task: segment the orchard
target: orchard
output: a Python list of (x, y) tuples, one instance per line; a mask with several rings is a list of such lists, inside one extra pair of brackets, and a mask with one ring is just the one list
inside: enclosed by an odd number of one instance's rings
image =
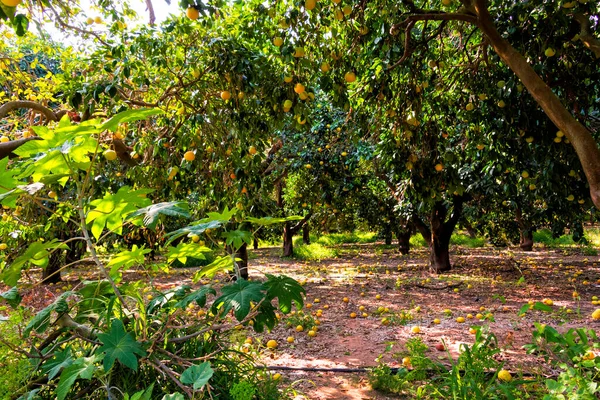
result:
[(600, 228), (597, 221), (600, 193), (600, 7), (595, 1), (408, 0), (180, 1), (175, 6), (163, 0), (127, 1), (0, 0), (0, 368), (0, 399), (89, 398), (132, 399), (341, 399), (354, 398), (501, 399), (595, 399), (600, 393), (600, 299)]

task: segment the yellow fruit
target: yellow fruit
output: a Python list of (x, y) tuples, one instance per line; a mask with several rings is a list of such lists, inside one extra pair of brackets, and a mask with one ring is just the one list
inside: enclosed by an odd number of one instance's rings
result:
[(305, 55), (305, 51), (303, 47), (297, 47), (294, 52), (293, 56), (297, 58), (304, 57)]
[(273, 40), (273, 44), (277, 47), (278, 47), (282, 46), (283, 42), (283, 38), (279, 37), (275, 37)]
[(347, 16), (351, 14), (352, 12), (352, 7), (349, 5), (345, 5), (342, 10), (344, 14), (345, 15)]
[(354, 72), (348, 72), (345, 74), (345, 78), (346, 82), (351, 83), (356, 81), (356, 76)]
[(555, 54), (555, 50), (551, 48), (547, 48), (544, 53), (547, 57), (553, 57)]
[(250, 146), (248, 150), (248, 152), (250, 155), (254, 155), (257, 154), (257, 148), (256, 150), (255, 146)]
[(380, 298), (381, 300), (381, 296), (382, 295), (378, 294), (374, 297), (379, 300)]
[(305, 168), (307, 169), (311, 169), (312, 167), (312, 165), (310, 164), (305, 164)]
[(596, 309), (592, 314), (592, 318), (595, 320), (600, 320), (600, 309)]
[(117, 154), (114, 150), (110, 149), (107, 149), (109, 150), (104, 151), (103, 155), (107, 161), (113, 161), (117, 158)]
[(411, 328), (411, 332), (414, 334), (418, 334), (422, 331), (421, 330), (419, 326), (414, 326)]
[(194, 161), (195, 157), (195, 153), (192, 151), (187, 151), (184, 155), (184, 159), (189, 162)]
[(465, 318), (463, 317), (458, 317), (456, 320), (456, 322), (460, 323), (464, 323), (465, 322)]
[(528, 171), (523, 171), (521, 175), (522, 177), (526, 179), (529, 178), (530, 175), (529, 175)]
[(281, 375), (280, 373), (275, 373), (272, 377), (272, 379), (276, 381), (276, 380), (280, 380), (282, 376)]
[(474, 107), (473, 103), (468, 103), (466, 106), (466, 110), (469, 111), (471, 111), (475, 108)]
[(101, 24), (102, 22), (101, 16), (100, 18), (99, 16), (94, 18), (94, 22), (97, 24)]
[(302, 325), (298, 325), (296, 328), (297, 333), (298, 332), (300, 332), (304, 331), (304, 329)]
[(503, 100), (499, 100), (501, 101), (498, 101), (497, 105), (499, 106), (497, 107), (503, 108), (507, 105), (506, 104)]
[(346, 297), (345, 296), (342, 300), (343, 302), (348, 303), (349, 301), (350, 300)]
[(411, 365), (411, 359), (408, 357), (404, 357), (402, 360), (402, 365), (406, 367), (410, 367)]
[(341, 154), (342, 157), (346, 157), (347, 156), (347, 152), (343, 151)]
[(528, 137), (524, 140), (528, 143), (532, 143), (534, 140), (534, 138), (532, 137)]
[(441, 320), (437, 318), (433, 320), (433, 323), (436, 324), (440, 324), (441, 322)]
[(356, 318), (357, 314), (353, 312), (351, 313), (350, 314), (350, 318)]
[(0, 251), (6, 250), (8, 246), (6, 243), (0, 243)]
[(197, 235), (192, 235), (191, 238), (194, 243), (198, 243), (200, 239), (201, 238)]
[(509, 382), (512, 380), (512, 377), (509, 371), (502, 369), (498, 372), (498, 379), (502, 381)]
[(94, 19), (90, 17), (89, 16), (86, 20), (86, 24), (88, 25), (92, 25), (94, 23)]
[(558, 132), (557, 130), (556, 136), (559, 137), (563, 137), (564, 135), (564, 134), (560, 129)]
[(277, 341), (272, 339), (268, 341), (266, 346), (270, 349), (275, 349), (278, 345)]
[(486, 147), (482, 144), (479, 144), (476, 146), (478, 150), (482, 150)]
[(228, 91), (226, 90), (221, 92), (220, 97), (224, 100), (229, 100), (231, 97), (231, 93)]
[(243, 100), (245, 97), (245, 93), (240, 91), (238, 94), (238, 96), (237, 96), (239, 100)]
[(497, 82), (497, 87), (501, 89), (502, 87), (503, 89), (506, 83), (505, 82), (505, 81), (502, 80)]
[(307, 11), (309, 11), (313, 10), (316, 6), (316, 0), (306, 0), (304, 6)]
[(450, 6), (452, 4), (452, 0), (442, 0), (442, 4), (445, 6)]
[(198, 10), (197, 9), (193, 7), (189, 7), (188, 9), (187, 7), (186, 13), (187, 17), (192, 20), (196, 20), (198, 19), (200, 14)]
[(291, 336), (287, 338), (287, 342), (291, 344), (294, 343), (295, 340), (294, 337)]
[(439, 163), (434, 166), (436, 167), (434, 167), (437, 172), (441, 172), (444, 168), (443, 164)]
[(300, 83), (297, 83), (294, 87), (294, 92), (298, 93), (296, 94), (300, 94), (304, 92), (305, 92), (305, 86)]
[(570, 194), (567, 198), (568, 201), (573, 201), (574, 199), (574, 195)]
[(1, 136), (0, 139), (0, 143), (5, 143), (10, 141), (9, 137), (5, 136)]
[(316, 335), (316, 331), (314, 330), (309, 330), (307, 334), (310, 337), (315, 337)]
[(323, 72), (327, 72), (330, 70), (330, 66), (329, 63), (325, 62), (324, 61), (321, 65), (321, 71)]
[(479, 94), (478, 97), (481, 101), (487, 100), (488, 96), (487, 98), (487, 94)]
[(471, 327), (469, 330), (469, 333), (472, 334), (476, 334), (477, 330), (476, 332), (476, 329)]

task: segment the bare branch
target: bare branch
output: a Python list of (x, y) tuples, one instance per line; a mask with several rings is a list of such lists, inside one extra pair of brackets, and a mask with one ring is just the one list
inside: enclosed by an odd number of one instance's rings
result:
[(149, 25), (154, 25), (156, 20), (153, 5), (151, 0), (145, 0), (147, 8), (147, 10), (149, 14)]
[(590, 21), (589, 17), (580, 13), (574, 14), (574, 19), (580, 24), (581, 30), (579, 34), (579, 38), (584, 44), (588, 48), (593, 52), (596, 58), (600, 58), (600, 40), (594, 36), (591, 30), (590, 25)]
[(44, 140), (37, 136), (31, 136), (31, 137), (15, 140), (3, 143), (0, 143), (0, 160), (4, 159), (4, 158), (8, 157), (13, 158), (18, 156), (12, 152), (22, 145), (29, 141), (34, 140)]
[(47, 120), (52, 121), (58, 121), (60, 118), (57, 113), (53, 112), (52, 110), (37, 102), (21, 100), (7, 102), (0, 107), (0, 118), (3, 118), (10, 112), (17, 109), (22, 109), (24, 108), (33, 110), (38, 112), (43, 115)]

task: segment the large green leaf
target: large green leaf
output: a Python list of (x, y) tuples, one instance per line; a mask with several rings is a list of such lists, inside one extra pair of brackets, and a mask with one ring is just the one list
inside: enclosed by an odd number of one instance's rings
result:
[(212, 307), (213, 313), (221, 312), (221, 313), (225, 314), (233, 308), (235, 317), (239, 321), (243, 320), (250, 312), (252, 302), (259, 303), (265, 296), (262, 290), (262, 284), (255, 282), (249, 282), (240, 278), (235, 283), (222, 287), (222, 295), (215, 300)]
[(183, 228), (170, 232), (165, 235), (168, 239), (167, 244), (171, 243), (172, 241), (185, 235), (191, 236), (194, 235), (199, 235), (203, 234), (206, 230), (211, 229), (215, 229), (220, 227), (225, 223), (216, 220), (212, 221), (202, 222), (205, 220), (200, 220), (202, 221), (197, 221)]
[(278, 322), (277, 314), (275, 313), (276, 309), (270, 302), (264, 302), (260, 304), (258, 310), (258, 314), (254, 317), (253, 322), (253, 327), (256, 332), (260, 333), (264, 331), (265, 326), (270, 330), (276, 326)]
[(7, 265), (0, 275), (0, 279), (6, 284), (10, 286), (16, 286), (21, 276), (21, 272), (24, 266), (29, 263), (39, 266), (46, 266), (50, 252), (55, 249), (67, 249), (68, 247), (64, 244), (56, 239), (46, 242), (37, 241), (30, 244), (23, 254), (16, 258), (11, 264)]
[(244, 243), (248, 244), (252, 244), (253, 237), (251, 233), (246, 231), (235, 230), (233, 231), (228, 231), (223, 233), (222, 235), (225, 239), (226, 243), (231, 246), (236, 250), (240, 248)]
[(225, 223), (230, 221), (232, 217), (236, 214), (238, 210), (234, 208), (230, 210), (227, 206), (226, 206), (222, 213), (214, 212), (210, 212), (206, 214), (209, 216), (201, 221), (204, 222), (218, 221), (222, 223)]
[(135, 219), (138, 217), (143, 216), (143, 225), (150, 229), (155, 229), (161, 215), (171, 216), (181, 218), (190, 218), (188, 202), (179, 201), (173, 201), (171, 202), (165, 202), (151, 205), (147, 207), (138, 210), (129, 215), (129, 219)]
[(303, 294), (305, 294), (305, 289), (295, 280), (286, 276), (274, 276), (266, 273), (267, 281), (262, 284), (266, 291), (267, 298), (270, 300), (277, 298), (279, 305), (279, 309), (286, 314), (292, 310), (292, 303), (295, 303), (297, 308), (303, 308)]
[[(0, 196), (9, 193), (19, 185), (24, 183), (15, 178), (19, 170), (13, 169), (8, 169), (7, 167), (9, 159), (8, 157), (0, 160)], [(16, 206), (16, 197), (12, 198), (9, 200), (4, 200), (0, 197), (0, 202), (5, 205), (12, 207)]]
[(10, 306), (14, 308), (18, 306), (20, 303), (22, 299), (18, 291), (16, 286), (14, 287), (13, 287), (7, 291), (0, 294), (0, 297), (4, 299)]
[(143, 108), (139, 109), (128, 110), (117, 114), (102, 124), (100, 128), (102, 131), (107, 130), (115, 132), (120, 124), (125, 123), (148, 119), (149, 117), (161, 114), (164, 112), (157, 108)]
[(67, 396), (71, 388), (77, 379), (82, 379), (89, 380), (91, 379), (96, 368), (95, 364), (97, 360), (96, 355), (91, 357), (84, 357), (78, 358), (68, 367), (62, 370), (57, 388), (56, 389), (56, 396), (57, 400), (64, 400)]
[(96, 240), (100, 237), (105, 227), (111, 231), (118, 234), (122, 234), (123, 221), (129, 214), (141, 207), (145, 207), (151, 203), (145, 196), (153, 191), (152, 189), (143, 189), (133, 190), (127, 186), (123, 186), (114, 194), (107, 193), (103, 198), (92, 201), (89, 205), (94, 208), (87, 214), (86, 223), (93, 222), (91, 230)]
[(185, 400), (185, 397), (180, 393), (174, 393), (172, 394), (164, 395), (161, 400)]
[(135, 393), (130, 397), (126, 394), (123, 400), (149, 400), (152, 398), (152, 394), (154, 387), (154, 383), (151, 384), (151, 385), (144, 390), (139, 391)]
[(184, 384), (189, 385), (193, 385), (193, 390), (198, 390), (202, 388), (210, 379), (213, 375), (214, 372), (211, 367), (210, 362), (206, 361), (199, 365), (193, 365), (187, 369), (181, 374), (180, 381)]
[(183, 309), (193, 302), (197, 302), (195, 303), (199, 306), (203, 308), (206, 303), (206, 299), (208, 294), (216, 294), (216, 291), (212, 287), (207, 285), (202, 287), (195, 291), (190, 293), (177, 302), (174, 306), (176, 308), (181, 308)]
[(184, 264), (186, 263), (188, 257), (204, 260), (206, 259), (203, 253), (210, 253), (213, 251), (211, 249), (205, 246), (200, 245), (196, 243), (192, 243), (180, 242), (176, 247), (168, 246), (167, 261), (170, 264), (177, 260)]
[(48, 376), (48, 380), (52, 380), (56, 376), (65, 368), (69, 367), (73, 364), (73, 360), (70, 345), (63, 350), (64, 351), (59, 351), (54, 354), (53, 358), (45, 362), (42, 367), (42, 371)]
[(136, 371), (138, 366), (137, 356), (145, 356), (146, 352), (130, 333), (126, 332), (122, 321), (118, 319), (113, 319), (109, 333), (98, 334), (98, 339), (104, 344), (97, 349), (97, 353), (105, 353), (103, 364), (105, 371), (109, 371), (117, 360), (124, 365)]
[[(225, 256), (217, 257), (213, 262), (197, 271), (192, 278), (192, 282), (195, 283), (199, 281), (202, 277), (207, 276), (211, 278), (217, 273), (223, 271), (230, 271), (234, 269), (234, 258), (228, 255)], [(241, 260), (236, 258), (235, 261), (239, 261)]]
[(66, 303), (66, 299), (75, 292), (69, 291), (63, 293), (52, 303), (43, 309), (38, 312), (31, 320), (25, 328), (23, 334), (26, 338), (33, 329), (40, 334), (45, 331), (49, 325), (52, 313), (54, 311), (66, 312), (65, 307)]
[(110, 271), (111, 276), (117, 281), (120, 281), (122, 275), (121, 270), (123, 269), (127, 269), (135, 265), (143, 265), (145, 261), (145, 254), (151, 253), (151, 249), (140, 248), (139, 249), (137, 245), (133, 245), (131, 250), (127, 250), (119, 253), (112, 257), (107, 266), (111, 268)]

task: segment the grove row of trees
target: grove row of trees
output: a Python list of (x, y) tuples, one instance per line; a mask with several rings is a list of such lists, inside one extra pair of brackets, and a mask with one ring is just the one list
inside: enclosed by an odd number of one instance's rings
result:
[[(418, 230), (430, 245), (432, 270), (439, 272), (450, 270), (449, 239), (457, 224), (486, 233), (494, 243), (513, 241), (530, 250), (535, 227), (550, 226), (557, 235), (567, 228), (581, 239), (583, 223), (600, 203), (600, 153), (598, 142), (600, 83), (597, 2), (557, 1), (518, 2), (471, 0), (456, 2), (379, 0), (351, 2), (338, 1), (206, 3), (182, 1), (182, 14), (160, 24), (128, 28), (133, 11), (121, 2), (104, 1), (98, 4), (102, 20), (91, 24), (76, 2), (17, 2), (17, 7), (1, 6), (4, 39), (0, 45), (0, 128), (4, 136), (0, 145), (0, 177), (19, 145), (38, 138), (34, 127), (53, 125), (66, 114), (74, 124), (130, 109), (158, 108), (162, 113), (102, 134), (100, 143), (106, 152), (96, 179), (98, 197), (123, 187), (152, 187), (154, 201), (190, 200), (197, 215), (235, 205), (242, 215), (252, 217), (300, 215), (304, 218), (283, 224), (284, 256), (293, 254), (292, 236), (309, 227), (321, 230), (349, 228), (358, 220), (380, 230), (388, 240), (395, 233), (402, 251), (407, 253), (409, 236)], [(5, 233), (22, 223), (30, 224), (23, 235), (6, 240), (14, 247), (36, 235), (69, 230), (69, 217), (50, 221), (45, 211), (56, 211), (57, 198), (63, 204), (76, 201), (70, 181), (48, 182), (45, 195), (24, 194), (20, 200), (5, 201)], [(27, 33), (26, 26), (44, 19), (80, 39), (88, 48), (80, 51), (53, 41), (40, 24), (40, 34)], [(56, 279), (52, 265), (59, 267), (64, 261), (57, 258), (45, 271)], [(0, 180), (0, 196), (10, 190)], [(86, 249), (71, 248), (73, 258)]]

